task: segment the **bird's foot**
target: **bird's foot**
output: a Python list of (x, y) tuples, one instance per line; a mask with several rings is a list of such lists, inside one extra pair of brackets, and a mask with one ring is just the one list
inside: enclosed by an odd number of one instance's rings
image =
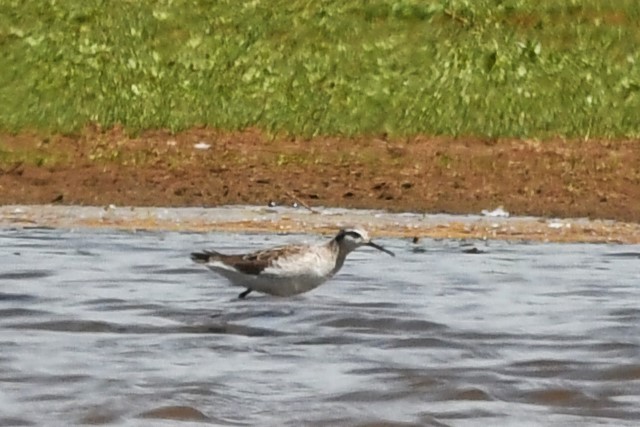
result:
[(239, 294), (238, 298), (241, 299), (243, 299), (252, 292), (252, 289), (246, 289), (246, 290)]

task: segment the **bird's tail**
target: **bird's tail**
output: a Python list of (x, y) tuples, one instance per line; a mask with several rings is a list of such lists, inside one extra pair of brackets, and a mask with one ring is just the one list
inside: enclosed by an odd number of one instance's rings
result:
[(207, 263), (211, 260), (216, 258), (221, 255), (221, 254), (215, 251), (207, 250), (200, 252), (194, 252), (190, 254), (191, 259), (196, 263), (202, 264), (206, 264)]

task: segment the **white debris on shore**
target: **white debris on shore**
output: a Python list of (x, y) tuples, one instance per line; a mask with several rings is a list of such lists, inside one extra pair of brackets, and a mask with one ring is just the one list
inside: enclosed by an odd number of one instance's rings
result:
[(338, 228), (349, 225), (360, 225), (370, 230), (374, 236), (385, 237), (464, 239), (527, 240), (533, 241), (576, 242), (640, 243), (640, 224), (581, 218), (548, 219), (535, 217), (486, 217), (478, 215), (460, 215), (404, 213), (392, 213), (376, 210), (359, 210), (316, 207), (319, 216), (308, 210), (283, 206), (270, 207), (252, 206), (228, 206), (212, 208), (122, 207), (109, 206), (104, 207), (51, 205), (0, 205), (0, 228), (20, 228), (41, 227), (75, 229), (84, 228), (103, 228), (133, 230), (156, 230), (186, 232), (203, 232), (222, 231), (245, 232), (317, 233), (332, 234)]

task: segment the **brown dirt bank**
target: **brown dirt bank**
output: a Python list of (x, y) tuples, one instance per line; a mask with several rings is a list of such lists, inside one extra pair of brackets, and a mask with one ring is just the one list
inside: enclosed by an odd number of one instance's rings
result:
[(0, 135), (0, 204), (33, 204), (54, 203), (87, 205), (176, 206), (215, 206), (227, 204), (250, 204), (265, 205), (270, 201), (289, 203), (296, 199), (312, 206), (334, 206), (420, 212), (475, 213), (501, 205), (512, 214), (554, 217), (583, 217), (615, 219), (630, 222), (640, 221), (640, 148), (637, 141), (494, 140), (433, 138), (421, 137), (393, 140), (382, 137), (296, 139), (283, 137), (272, 138), (258, 131), (222, 132), (209, 129), (194, 129), (174, 134), (164, 131), (155, 131), (132, 137), (118, 129), (104, 130), (88, 128), (77, 135), (57, 135), (45, 137), (37, 134)]

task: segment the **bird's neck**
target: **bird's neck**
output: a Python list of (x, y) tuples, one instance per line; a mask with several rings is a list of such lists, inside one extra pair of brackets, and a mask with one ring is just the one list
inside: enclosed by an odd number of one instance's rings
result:
[(338, 272), (342, 267), (349, 252), (342, 247), (336, 240), (337, 239), (333, 239), (327, 243), (328, 247), (335, 259), (335, 264), (334, 268), (332, 272), (334, 274)]

